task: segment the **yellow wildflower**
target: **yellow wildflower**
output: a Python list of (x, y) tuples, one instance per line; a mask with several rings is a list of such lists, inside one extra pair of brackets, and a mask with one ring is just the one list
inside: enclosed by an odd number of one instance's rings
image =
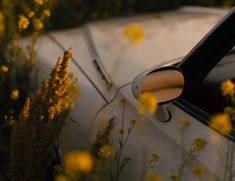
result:
[(65, 176), (57, 176), (55, 180), (56, 181), (68, 181), (67, 177)]
[(226, 80), (228, 81), (223, 82), (221, 86), (221, 89), (223, 96), (233, 96), (235, 91), (235, 87), (234, 83), (230, 80)]
[(50, 17), (51, 15), (51, 14), (50, 10), (46, 9), (43, 11), (43, 12), (46, 17)]
[(181, 119), (180, 121), (181, 127), (184, 131), (185, 130), (190, 127), (190, 123), (188, 119)]
[(35, 29), (40, 30), (44, 28), (44, 26), (43, 22), (39, 19), (38, 18), (34, 20), (34, 25)]
[(197, 139), (193, 140), (192, 145), (195, 150), (196, 151), (200, 151), (200, 150), (204, 149), (204, 148), (206, 145), (206, 141), (204, 139), (200, 138), (195, 138)]
[(12, 89), (11, 95), (11, 99), (16, 100), (18, 99), (19, 95), (19, 90), (18, 89), (14, 89), (13, 91)]
[(19, 18), (18, 26), (20, 30), (25, 29), (27, 29), (29, 25), (29, 21), (28, 18), (23, 15), (20, 15)]
[(108, 145), (103, 145), (99, 151), (98, 154), (98, 156), (105, 158), (106, 158), (112, 155), (113, 154), (113, 150), (112, 146)]
[(5, 73), (9, 71), (9, 68), (7, 66), (3, 65), (2, 67), (1, 65), (1, 72)]
[(134, 43), (138, 44), (142, 42), (144, 38), (144, 32), (141, 26), (137, 24), (132, 24), (128, 26), (123, 29), (123, 32), (125, 37), (130, 43)]
[(223, 134), (227, 134), (231, 131), (232, 127), (231, 121), (228, 115), (223, 113), (221, 113), (216, 115), (215, 115), (210, 122), (210, 127)]
[(140, 105), (138, 109), (138, 113), (141, 115), (144, 115), (145, 111), (147, 111), (152, 114), (156, 112), (157, 108), (158, 105), (156, 96), (155, 96), (152, 94), (148, 92), (145, 92), (143, 93), (139, 96), (138, 101)]
[[(79, 88), (75, 86), (71, 86), (69, 89), (69, 93), (74, 96), (75, 99), (78, 99), (80, 96), (80, 92)], [(74, 85), (79, 81), (75, 80)]]
[(195, 167), (192, 171), (193, 174), (197, 176), (201, 176), (206, 172), (206, 168), (203, 166), (197, 166), (199, 167)]
[(178, 173), (172, 173), (170, 174), (169, 175), (169, 179), (173, 181), (177, 180), (179, 177)]
[(45, 4), (44, 3), (44, 0), (34, 0), (36, 4), (41, 5)]
[(28, 14), (28, 17), (31, 18), (35, 16), (35, 12), (34, 11), (30, 11)]
[(68, 173), (79, 172), (83, 172), (88, 173), (92, 169), (93, 163), (93, 159), (90, 153), (82, 151), (73, 151), (75, 152), (70, 152), (65, 155), (64, 163), (65, 167), (65, 171)]
[(148, 173), (147, 175), (146, 173), (145, 180), (146, 181), (162, 181), (162, 179), (160, 175), (153, 173)]
[(31, 103), (31, 101), (29, 97), (26, 99), (26, 101), (20, 115), (20, 118), (23, 120), (27, 120), (27, 119), (29, 116), (29, 111)]

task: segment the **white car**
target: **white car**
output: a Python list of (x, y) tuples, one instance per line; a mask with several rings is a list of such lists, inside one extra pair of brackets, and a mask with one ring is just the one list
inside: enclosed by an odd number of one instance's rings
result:
[[(144, 155), (154, 152), (160, 156), (160, 160), (156, 168), (149, 171), (159, 173), (166, 181), (169, 173), (176, 171), (179, 161), (179, 153), (181, 149), (181, 137), (178, 126), (179, 120), (188, 119), (191, 125), (185, 136), (186, 145), (190, 145), (192, 140), (199, 137), (207, 140), (207, 146), (200, 154), (195, 164), (203, 164), (207, 169), (206, 176), (207, 180), (223, 177), (223, 165), (219, 153), (223, 151), (229, 139), (234, 140), (233, 135), (224, 136), (211, 129), (207, 125), (212, 115), (220, 109), (217, 105), (216, 97), (210, 97), (218, 94), (218, 86), (222, 81), (235, 77), (235, 59), (233, 47), (235, 42), (235, 12), (234, 8), (224, 19), (220, 20), (227, 12), (223, 10), (186, 7), (175, 11), (162, 13), (157, 15), (150, 15), (90, 23), (84, 27), (58, 32), (52, 32), (40, 39), (38, 46), (39, 70), (39, 81), (46, 79), (58, 56), (68, 47), (73, 47), (74, 57), (70, 67), (73, 74), (79, 78), (79, 86), (81, 93), (80, 99), (76, 102), (73, 110), (61, 136), (60, 143), (61, 157), (66, 152), (73, 150), (87, 150), (96, 133), (107, 125), (108, 119), (116, 115), (115, 127), (112, 140), (116, 142), (115, 136), (120, 128), (121, 107), (117, 103), (124, 98), (128, 100), (125, 117), (126, 123), (131, 119), (135, 119), (138, 124), (131, 135), (124, 153), (132, 159), (125, 172), (121, 175), (121, 180), (139, 180), (143, 164)], [(163, 101), (157, 115), (146, 115), (146, 121), (143, 129), (138, 123), (141, 119), (136, 110), (138, 106), (136, 98), (142, 90), (142, 84), (145, 78), (153, 73), (165, 72), (164, 70), (178, 72), (182, 76), (180, 85), (181, 91), (177, 95)], [(141, 45), (124, 48), (125, 42), (122, 33), (122, 28), (131, 23), (139, 23), (145, 31), (145, 39)], [(189, 172), (185, 177), (185, 180), (195, 180)], [(119, 57), (117, 64), (115, 57)], [(159, 70), (158, 67), (166, 67)], [(214, 27), (218, 20), (219, 24)], [(177, 67), (172, 68), (172, 64)]]

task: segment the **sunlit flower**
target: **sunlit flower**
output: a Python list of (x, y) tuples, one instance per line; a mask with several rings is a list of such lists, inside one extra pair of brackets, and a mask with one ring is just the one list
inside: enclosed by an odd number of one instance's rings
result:
[(45, 4), (44, 3), (44, 0), (34, 0), (36, 4), (41, 5)]
[[(65, 124), (66, 119), (73, 106), (74, 98), (70, 91), (72, 86), (76, 86), (73, 78), (69, 70), (69, 63), (72, 57), (72, 50), (68, 49), (64, 53), (63, 59), (58, 59), (56, 65), (52, 70), (49, 79), (43, 82), (41, 87), (38, 90), (32, 102), (28, 99), (25, 104), (21, 112), (17, 121), (13, 127), (12, 125), (11, 145), (9, 145), (11, 149), (11, 161), (9, 164), (9, 175), (13, 178), (21, 178), (21, 180), (27, 180), (28, 176), (28, 169), (32, 173), (37, 173), (39, 170), (46, 173), (49, 163), (41, 164), (54, 156), (49, 154), (53, 151), (53, 146), (58, 138), (62, 128)], [(64, 167), (68, 171), (78, 170), (81, 174), (88, 171), (92, 168), (93, 160), (90, 154), (86, 152), (75, 152), (70, 154), (65, 158)], [(27, 157), (24, 158), (20, 156), (21, 152), (18, 150), (23, 150)], [(24, 168), (21, 172), (23, 171), (22, 178), (17, 168)], [(56, 93), (57, 91), (63, 96), (58, 97)], [(43, 180), (41, 174), (38, 180)], [(53, 120), (49, 119), (51, 117), (55, 118)], [(49, 110), (52, 111), (51, 116)], [(63, 175), (63, 173), (57, 175)], [(50, 131), (55, 130), (57, 131)]]
[(26, 101), (26, 103), (25, 103), (20, 115), (20, 118), (23, 120), (27, 120), (27, 119), (29, 116), (29, 111), (31, 103), (31, 102), (30, 98), (27, 98)]
[(2, 67), (1, 65), (1, 72), (5, 73), (9, 71), (9, 68), (7, 66), (3, 65)]
[(51, 14), (50, 10), (46, 9), (43, 11), (43, 12), (46, 17), (50, 17), (51, 15)]
[(65, 176), (57, 176), (55, 180), (56, 181), (68, 181), (67, 177)]
[(234, 83), (230, 80), (226, 80), (228, 81), (223, 82), (221, 86), (221, 89), (223, 96), (230, 96), (234, 95), (235, 90), (235, 86)]
[(147, 111), (152, 114), (156, 112), (157, 108), (158, 105), (156, 96), (148, 92), (145, 92), (143, 93), (139, 96), (138, 101), (140, 105), (138, 109), (138, 112), (140, 115), (144, 115), (145, 111)]
[(195, 167), (192, 171), (193, 174), (197, 176), (202, 176), (204, 173), (205, 175), (206, 169), (204, 166), (197, 166), (199, 167)]
[(31, 18), (35, 16), (35, 12), (34, 11), (30, 11), (28, 14), (28, 17)]
[(128, 26), (126, 26), (123, 30), (123, 32), (125, 37), (130, 43), (134, 43), (138, 44), (142, 42), (144, 38), (144, 32), (141, 26), (137, 24), (132, 24)]
[(179, 177), (178, 173), (172, 173), (170, 174), (169, 175), (169, 179), (172, 181), (176, 181)]
[(231, 121), (228, 115), (223, 113), (222, 113), (215, 115), (212, 119), (210, 123), (210, 127), (223, 134), (227, 134), (231, 131), (232, 127)]
[(106, 158), (112, 155), (113, 154), (113, 150), (112, 146), (108, 145), (103, 145), (100, 149), (98, 153), (98, 156), (105, 158)]
[(195, 148), (195, 151), (199, 151), (203, 149), (204, 149), (204, 148), (206, 145), (206, 141), (204, 139), (200, 138), (195, 138), (197, 139), (193, 140), (192, 144), (194, 150)]
[(29, 25), (29, 21), (28, 18), (23, 15), (20, 15), (19, 18), (18, 26), (20, 30), (23, 29), (27, 29)]
[(18, 89), (14, 89), (13, 91), (12, 89), (11, 95), (11, 99), (16, 100), (19, 98), (19, 90)]
[(39, 19), (38, 18), (34, 20), (34, 25), (35, 29), (40, 30), (44, 28), (44, 26), (43, 22)]
[(145, 181), (162, 181), (162, 180), (161, 176), (155, 173), (147, 173), (145, 176)]
[[(75, 86), (71, 86), (69, 90), (69, 93), (74, 96), (74, 99), (78, 99), (80, 96), (80, 89), (79, 88)], [(77, 78), (76, 81), (75, 79), (76, 83), (78, 82)]]
[(89, 173), (93, 166), (93, 159), (90, 153), (81, 151), (73, 151), (75, 152), (70, 152), (65, 155), (64, 161), (65, 169), (67, 173), (80, 172), (82, 172)]

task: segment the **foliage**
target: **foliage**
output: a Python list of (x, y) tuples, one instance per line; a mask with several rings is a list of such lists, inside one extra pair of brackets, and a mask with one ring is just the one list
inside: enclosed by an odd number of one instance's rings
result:
[(59, 29), (77, 26), (85, 23), (92, 20), (105, 19), (123, 16), (128, 16), (139, 13), (151, 12), (155, 12), (161, 10), (171, 9), (176, 8), (178, 4), (178, 0), (162, 0), (158, 1), (154, 0), (144, 0), (146, 1), (138, 0), (100, 0), (96, 1), (88, 0), (59, 0), (52, 16), (52, 20), (51, 27), (53, 29)]
[(73, 106), (73, 101), (75, 96), (74, 91), (76, 88), (76, 81), (73, 81), (68, 69), (69, 62), (72, 56), (72, 52), (69, 48), (64, 54), (63, 61), (59, 57), (55, 68), (52, 70), (50, 79), (48, 81), (44, 81), (41, 87), (38, 91), (35, 100), (32, 101), (28, 98), (22, 110), (18, 120), (13, 124), (10, 151), (9, 177), (12, 181), (17, 180), (27, 181), (32, 179), (37, 180), (41, 180), (45, 179), (48, 167), (55, 158), (54, 153), (54, 149), (61, 130), (69, 113)]
[[(210, 123), (210, 126), (214, 129), (220, 133), (224, 135), (228, 135), (230, 133), (235, 134), (231, 131), (234, 131), (235, 111), (235, 86), (234, 82), (230, 80), (227, 80), (222, 83), (220, 88), (223, 96), (226, 102), (227, 102), (227, 106), (224, 109), (223, 113), (220, 113), (214, 116)], [(223, 180), (226, 181), (232, 181), (234, 177), (234, 164), (233, 166), (234, 158), (234, 151), (235, 147), (234, 143), (229, 140), (227, 142), (226, 154), (225, 156), (224, 171)]]
[[(17, 117), (24, 103), (26, 98), (30, 95), (30, 91), (34, 90), (30, 76), (32, 70), (36, 61), (35, 49), (35, 45), (40, 35), (43, 31), (44, 26), (45, 22), (48, 18), (48, 14), (54, 1), (45, 1), (44, 4), (40, 5), (33, 1), (17, 0), (10, 1), (6, 0), (2, 0), (0, 6), (1, 25), (2, 29), (0, 40), (1, 47), (0, 48), (0, 65), (1, 69), (0, 76), (0, 120), (3, 121), (4, 116), (8, 115), (9, 116)], [(28, 37), (23, 40), (21, 39), (24, 37)], [(45, 11), (47, 12), (45, 15)]]
[(43, 1), (43, 4), (38, 4), (38, 1), (14, 0), (1, 0), (0, 3), (0, 76), (0, 159), (2, 160), (0, 164), (0, 170), (1, 180), (7, 178), (6, 174), (8, 169), (9, 155), (9, 147), (11, 135), (11, 129), (12, 125), (18, 118), (19, 114), (22, 109), (25, 102), (26, 98), (34, 94), (35, 86), (32, 82), (31, 75), (36, 59), (35, 45), (39, 37), (43, 32), (47, 20), (50, 14), (50, 10), (55, 1)]
[[(185, 141), (186, 133), (190, 127), (190, 123), (187, 119), (183, 119), (181, 120), (180, 121), (180, 125), (179, 129), (181, 137), (181, 153), (180, 164), (176, 170), (175, 172), (169, 174), (169, 179), (172, 181), (179, 181), (183, 180), (184, 176), (184, 174), (188, 172), (196, 158), (197, 158), (201, 150), (202, 151), (204, 149), (207, 143), (206, 140), (205, 140), (201, 138), (194, 138), (196, 139), (192, 140), (191, 145), (189, 149), (186, 149)], [(195, 167), (192, 172), (196, 176), (200, 179), (201, 179), (201, 177), (205, 171), (204, 167), (203, 166), (202, 166)]]

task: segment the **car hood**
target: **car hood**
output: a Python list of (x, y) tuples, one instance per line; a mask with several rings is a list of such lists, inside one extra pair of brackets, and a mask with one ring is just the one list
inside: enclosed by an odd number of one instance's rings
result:
[[(104, 72), (116, 87), (119, 87), (133, 80), (140, 73), (155, 66), (158, 67), (167, 64), (172, 64), (175, 60), (179, 60), (187, 54), (197, 43), (218, 21), (225, 13), (227, 11), (199, 8), (183, 8), (178, 10), (156, 14), (134, 17), (103, 21), (95, 22), (91, 23), (84, 27), (58, 32), (53, 32), (49, 34), (59, 45), (65, 48), (72, 47), (75, 53), (75, 59), (93, 79), (99, 74), (94, 73), (94, 65), (92, 61), (98, 56)], [(137, 45), (128, 45), (127, 41), (123, 33), (123, 28), (133, 23), (137, 23), (143, 28), (145, 36), (143, 41)], [(87, 31), (91, 39), (91, 43), (87, 41)], [(91, 46), (94, 46), (95, 52), (91, 51)]]

